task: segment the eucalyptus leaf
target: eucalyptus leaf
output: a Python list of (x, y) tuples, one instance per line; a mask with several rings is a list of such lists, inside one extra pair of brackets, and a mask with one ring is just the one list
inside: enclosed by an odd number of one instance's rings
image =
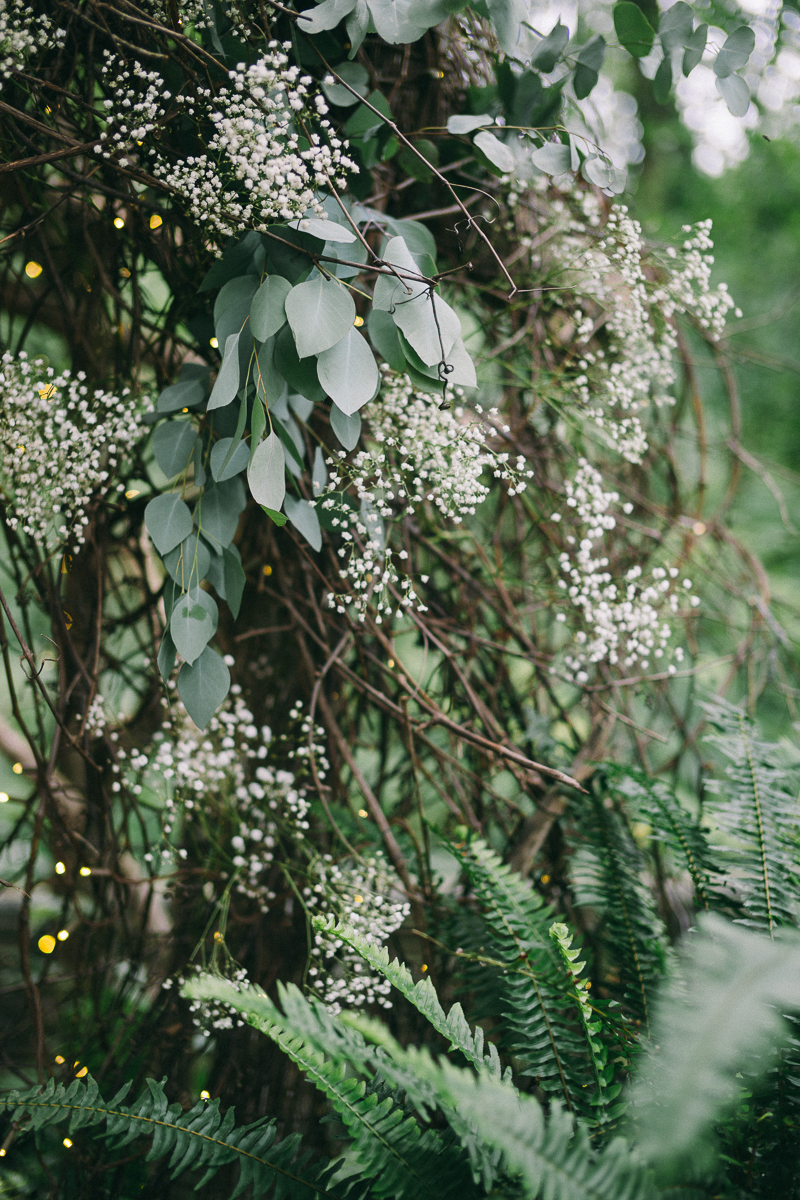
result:
[(490, 162), (505, 174), (512, 172), (515, 165), (515, 158), (510, 148), (493, 134), (486, 130), (481, 130), (473, 139), (474, 144), (486, 157)]
[(372, 345), (385, 360), (392, 369), (399, 372), (403, 371), (405, 367), (405, 358), (399, 339), (398, 330), (390, 313), (377, 309), (373, 306), (370, 310), (367, 319), (367, 327)]
[(425, 33), (428, 26), (416, 23), (411, 16), (412, 0), (367, 0), (371, 18), (377, 32), (382, 39), (392, 45), (414, 43)]
[(241, 482), (237, 477), (205, 489), (198, 503), (196, 512), (201, 530), (211, 543), (213, 549), (218, 553), (231, 542), (237, 528), (240, 514), (245, 505), (245, 494)]
[[(324, 391), (318, 382), (315, 359), (311, 357), (301, 360), (298, 356), (293, 334), (288, 324), (276, 337), (274, 356), (274, 362), (277, 370), (293, 391), (298, 392), (314, 402), (324, 399)], [(270, 407), (274, 406), (275, 396), (270, 400)]]
[(653, 92), (656, 102), (663, 105), (668, 103), (673, 81), (672, 68), (671, 59), (669, 55), (665, 55), (657, 69), (653, 84)]
[(285, 456), (282, 441), (273, 429), (267, 438), (257, 446), (248, 468), (247, 477), (250, 491), (257, 503), (276, 511), (281, 509), (285, 494)]
[(238, 617), (240, 609), (246, 578), (238, 550), (234, 545), (223, 550), (223, 562), (225, 597), (234, 619)]
[(250, 326), (254, 337), (258, 342), (263, 343), (280, 330), (286, 321), (285, 300), (292, 286), (282, 275), (267, 275), (252, 300), (250, 310)]
[(179, 696), (191, 718), (199, 729), (204, 729), (219, 706), (224, 701), (230, 689), (230, 673), (221, 656), (207, 646), (194, 664), (184, 663), (179, 673), (177, 683)]
[(578, 99), (584, 99), (589, 95), (598, 82), (600, 70), (604, 61), (606, 45), (604, 37), (598, 33), (576, 53), (576, 66), (573, 78), (573, 88)]
[(336, 406), (349, 416), (374, 397), (380, 378), (378, 368), (368, 342), (352, 324), (346, 335), (333, 347), (318, 355), (317, 370), (319, 381)]
[(320, 276), (318, 278), (296, 286), (288, 293), (285, 303), (286, 314), (294, 337), (298, 356), (301, 360), (329, 349), (337, 343), (353, 325), (356, 314), (355, 305), (351, 295), (343, 286)]
[(223, 360), (215, 384), (208, 402), (208, 411), (227, 406), (234, 399), (239, 389), (240, 381), (240, 372), (238, 350), (240, 334), (234, 332), (226, 339)]
[(755, 32), (748, 26), (740, 26), (728, 36), (714, 63), (714, 73), (720, 79), (726, 78), (745, 66), (755, 46)]
[(688, 76), (691, 72), (701, 61), (707, 44), (708, 24), (701, 24), (686, 41), (686, 48), (683, 58), (682, 65), (683, 75)]
[(447, 365), (453, 369), (446, 374), (447, 383), (451, 386), (458, 386), (474, 388), (478, 385), (475, 367), (474, 363), (461, 338), (457, 338), (447, 355)]
[(219, 439), (211, 451), (210, 460), (211, 473), (214, 480), (218, 482), (232, 478), (247, 467), (250, 456), (249, 448), (245, 442), (228, 437)]
[(531, 153), (531, 161), (537, 168), (547, 174), (554, 176), (563, 174), (571, 170), (572, 159), (571, 146), (560, 143), (548, 143)]
[(530, 65), (545, 74), (550, 74), (554, 69), (569, 41), (569, 28), (562, 23), (560, 17), (551, 31), (536, 47), (530, 61)]
[(507, 54), (514, 54), (519, 41), (522, 23), (528, 16), (528, 7), (525, 0), (486, 0), (487, 8), (501, 47)]
[(152, 439), (153, 451), (157, 464), (167, 479), (171, 479), (185, 470), (191, 458), (197, 439), (196, 430), (191, 421), (167, 421), (155, 428)]
[(182, 380), (164, 389), (159, 396), (157, 403), (157, 412), (164, 414), (179, 411), (185, 408), (189, 409), (199, 406), (205, 399), (207, 395), (207, 387), (204, 379), (196, 378), (194, 379)]
[(169, 552), (163, 555), (164, 564), (169, 574), (182, 590), (188, 590), (191, 586), (196, 585), (206, 576), (211, 562), (211, 554), (197, 531), (193, 531), (190, 535)]
[(659, 34), (665, 54), (669, 55), (673, 49), (686, 47), (693, 31), (693, 12), (689, 5), (682, 0), (678, 0), (673, 6), (661, 14), (659, 25)]
[(302, 422), (307, 423), (314, 409), (314, 404), (303, 396), (298, 394), (293, 394), (288, 397), (288, 404), (291, 409)]
[(494, 118), (487, 114), (475, 116), (465, 114), (450, 116), (447, 122), (447, 129), (449, 133), (456, 135), (462, 135), (470, 133), (485, 126), (494, 124)]
[(321, 550), (322, 540), (321, 530), (318, 516), (315, 510), (307, 500), (286, 495), (284, 506), (288, 518), (291, 523), (312, 547), (316, 551)]
[(164, 633), (161, 641), (157, 657), (157, 665), (162, 679), (166, 684), (174, 668), (177, 656), (177, 650), (168, 628)]
[(346, 19), (346, 28), (351, 45), (348, 57), (352, 60), (357, 53), (369, 29), (369, 11), (366, 0), (356, 0), (356, 5)]
[(652, 49), (655, 37), (655, 32), (640, 7), (629, 0), (624, 0), (613, 7), (614, 27), (620, 42), (632, 57), (641, 58), (646, 57)]
[(351, 243), (357, 240), (355, 233), (350, 229), (334, 221), (317, 218), (303, 218), (290, 223), (290, 227), (319, 238), (325, 241), (344, 243)]
[(337, 24), (351, 12), (357, 0), (323, 0), (315, 8), (303, 10), (297, 15), (298, 29), (307, 34), (315, 34), (335, 28)]
[(259, 287), (258, 278), (251, 274), (245, 274), (234, 278), (225, 283), (219, 292), (215, 301), (213, 313), (215, 327), (228, 309), (233, 308), (244, 308), (246, 314), (249, 309), (253, 296)]
[(321, 449), (318, 445), (315, 450), (312, 474), (312, 486), (315, 497), (321, 493), (327, 481), (328, 475), (323, 453)]
[(280, 438), (287, 453), (285, 463), (286, 467), (294, 477), (299, 478), (302, 474), (304, 469), (305, 447), (302, 436), (296, 422), (289, 413), (283, 418), (277, 418), (273, 411), (273, 428)]
[(744, 78), (736, 74), (732, 74), (715, 80), (716, 88), (725, 101), (731, 115), (738, 118), (745, 116), (750, 106), (751, 96), (750, 88)]
[(337, 65), (333, 69), (337, 75), (353, 88), (357, 96), (337, 81), (329, 84), (323, 82), (323, 91), (330, 102), (341, 107), (347, 107), (357, 103), (359, 98), (367, 95), (369, 76), (367, 70), (360, 63), (352, 62), (345, 62)]
[(351, 415), (346, 414), (334, 404), (330, 410), (330, 422), (334, 433), (341, 445), (348, 451), (355, 449), (360, 437), (362, 424), (360, 415), (357, 411)]
[(162, 556), (174, 548), (192, 532), (193, 524), (191, 512), (178, 492), (162, 494), (149, 502), (145, 510), (144, 519), (146, 527), (155, 547)]
[(213, 598), (199, 586), (194, 586), (176, 601), (170, 621), (170, 632), (178, 653), (189, 663), (194, 663), (216, 631), (218, 623), (218, 608)]

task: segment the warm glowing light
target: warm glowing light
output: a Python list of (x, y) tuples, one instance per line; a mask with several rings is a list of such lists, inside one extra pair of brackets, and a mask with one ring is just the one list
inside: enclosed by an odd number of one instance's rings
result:
[(357, 894), (354, 898), (355, 903), (359, 904), (363, 903), (363, 897)]
[(163, 223), (162, 217), (158, 214), (153, 214), (150, 218), (149, 224), (151, 229), (155, 230), (160, 227)]
[(205, 1101), (210, 1100), (210, 1095), (209, 1091), (203, 1089), (200, 1094), (200, 1098)]
[(71, 615), (64, 610), (65, 626), (67, 630), (71, 629), (73, 622)]
[(39, 394), (41, 398), (49, 401), (53, 396), (55, 392), (55, 385), (51, 384), (52, 385), (47, 385), (39, 389)]
[(394, 668), (395, 664), (395, 660), (391, 658), (387, 661), (387, 665), (389, 669), (390, 669)]
[(58, 932), (57, 936), (58, 942), (63, 942), (65, 941), (70, 937), (68, 929), (63, 929)]
[(210, 340), (210, 345), (214, 348), (218, 348), (219, 342), (218, 344), (218, 339), (215, 337), (211, 337)]
[(125, 222), (123, 218), (119, 216), (115, 218), (113, 223), (115, 228), (120, 229), (124, 228)]
[(9, 797), (8, 793), (4, 792), (0, 792), (0, 803), (5, 803), (9, 802)]
[(360, 328), (364, 323), (364, 319), (360, 316), (356, 316), (354, 322), (354, 327)]
[(550, 876), (547, 874), (543, 874), (541, 877), (541, 883), (546, 886), (550, 881)]
[(421, 968), (422, 972), (426, 972), (428, 969), (428, 965), (426, 964), (422, 964)]
[(181, 409), (181, 413), (184, 414), (184, 413), (188, 413), (189, 411), (188, 407), (185, 407)]
[(692, 526), (694, 534), (698, 536), (701, 536), (707, 532), (707, 528), (704, 522), (700, 521), (696, 521)]
[(91, 875), (91, 867), (85, 866), (80, 868), (79, 873), (81, 876), (86, 877)]
[(269, 577), (272, 573), (272, 569), (271, 565), (267, 564), (263, 566), (263, 576)]
[(120, 274), (125, 278), (131, 278), (131, 271), (125, 267), (120, 268)]
[(130, 489), (125, 492), (126, 499), (130, 500), (140, 495), (141, 494), (139, 489)]
[(63, 1065), (66, 1059), (61, 1055), (57, 1055), (55, 1058), (55, 1063), (59, 1065)]
[(368, 814), (367, 810), (361, 809), (359, 809), (358, 812), (359, 817), (364, 818), (365, 818), (369, 815)]
[(62, 1141), (63, 1146), (67, 1148), (71, 1148), (73, 1144), (72, 1140), (66, 1136)]
[(81, 1078), (85, 1077), (88, 1073), (88, 1067), (84, 1066), (80, 1070), (76, 1072), (76, 1078)]
[(55, 865), (55, 870), (56, 874), (61, 875), (65, 873), (66, 869), (65, 865), (62, 861), (58, 861)]
[(0, 1148), (0, 1157), (5, 1157), (7, 1153), (6, 1149), (4, 1148)]
[(214, 941), (218, 943), (223, 942), (223, 934), (219, 931), (214, 932)]
[(12, 770), (15, 774), (20, 775), (23, 773), (23, 766), (21, 762), (17, 762), (13, 764)]
[(34, 261), (29, 261), (25, 267), (25, 272), (28, 277), (32, 279), (38, 278), (38, 277), (43, 271), (42, 265)]
[(41, 952), (45, 954), (49, 954), (53, 952), (56, 947), (56, 938), (49, 934), (46, 934), (41, 937), (38, 942), (38, 947)]

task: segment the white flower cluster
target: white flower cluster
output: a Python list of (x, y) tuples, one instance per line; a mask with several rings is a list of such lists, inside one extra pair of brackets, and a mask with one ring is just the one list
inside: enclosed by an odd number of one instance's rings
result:
[[(712, 221), (708, 219), (693, 226), (684, 225), (681, 232), (688, 235), (680, 249), (669, 245), (665, 252), (669, 260), (667, 281), (653, 292), (652, 301), (666, 320), (676, 312), (690, 312), (696, 316), (700, 325), (716, 340), (723, 335), (728, 311), (735, 306), (724, 281), (712, 290), (710, 284), (711, 270), (715, 258), (708, 251), (713, 250), (713, 242), (710, 236)], [(735, 314), (739, 319), (742, 315), (741, 310), (736, 309)]]
[[(409, 903), (402, 897), (399, 882), (379, 853), (359, 865), (335, 863), (329, 854), (316, 861), (302, 894), (310, 915), (335, 916), (337, 921), (346, 923), (370, 942), (381, 945), (400, 927), (410, 911)], [(308, 971), (309, 984), (332, 1014), (338, 1013), (345, 1007), (359, 1007), (374, 1004), (391, 1009), (389, 981), (377, 973), (350, 947), (336, 937), (335, 932), (315, 931), (311, 965)]]
[(20, 70), (36, 52), (49, 46), (61, 46), (66, 35), (62, 28), (54, 28), (53, 22), (47, 15), (36, 13), (21, 0), (0, 0), (0, 80), (9, 78), (15, 70)]
[(119, 463), (146, 432), (139, 419), (140, 412), (151, 410), (152, 405), (140, 405), (126, 387), (119, 398), (98, 389), (90, 394), (83, 371), (73, 377), (68, 371), (56, 377), (51, 367), (42, 374), (40, 361), (30, 362), (23, 351), (17, 358), (6, 352), (0, 360), (0, 444), (2, 448), (0, 487), (9, 511), (9, 524), (52, 552), (73, 539), (79, 545), (84, 544), (89, 517), (86, 510), (93, 497), (112, 488), (121, 493), (124, 483), (111, 484)]
[[(312, 95), (314, 80), (289, 62), (286, 52), (292, 44), (271, 41), (265, 55), (248, 67), (244, 62), (229, 73), (230, 86), (215, 92), (199, 87), (194, 96), (179, 94), (173, 98), (157, 72), (145, 70), (138, 62), (126, 65), (109, 53), (104, 76), (109, 143), (94, 149), (126, 166), (128, 158), (118, 158), (119, 152), (136, 157), (143, 142), (153, 174), (185, 199), (192, 217), (215, 232), (226, 236), (242, 228), (264, 229), (273, 221), (302, 217), (309, 209), (325, 220), (322, 192), (332, 183), (344, 189), (347, 175), (359, 169), (344, 152), (347, 144), (337, 137), (326, 115), (329, 109), (321, 94)], [(198, 121), (209, 121), (215, 129), (205, 153), (193, 155), (177, 162), (170, 161), (154, 146), (147, 144), (147, 137), (166, 116), (168, 103), (174, 100), (175, 112), (184, 112)]]
[[(699, 598), (690, 594), (691, 581), (684, 578), (680, 590), (676, 581), (680, 571), (675, 567), (654, 567), (647, 580), (640, 565), (626, 571), (622, 584), (615, 583), (608, 569), (609, 559), (598, 554), (596, 545), (617, 523), (610, 509), (620, 501), (618, 493), (605, 491), (600, 473), (583, 458), (574, 479), (566, 482), (567, 507), (574, 512), (577, 537), (569, 533), (564, 540), (576, 550), (562, 552), (559, 557), (561, 577), (558, 582), (581, 617), (581, 627), (576, 631), (574, 640), (579, 650), (564, 657), (570, 680), (583, 686), (589, 681), (588, 667), (603, 661), (627, 671), (634, 669), (648, 671), (652, 661), (664, 658), (672, 632), (669, 617), (678, 613), (681, 592), (693, 608), (700, 604)], [(679, 663), (683, 660), (683, 650), (677, 646), (670, 655)], [(566, 623), (567, 615), (558, 612), (556, 619)], [(673, 663), (667, 668), (671, 675), (677, 670)], [(631, 505), (623, 505), (623, 511), (631, 511)], [(559, 521), (562, 514), (553, 514)]]
[(85, 734), (90, 738), (103, 736), (102, 735), (108, 723), (105, 711), (105, 704), (103, 696), (98, 693), (92, 701), (86, 714), (84, 725)]
[(568, 275), (571, 288), (586, 297), (586, 307), (601, 311), (574, 312), (576, 345), (588, 344), (603, 325), (608, 336), (607, 347), (587, 346), (578, 361), (579, 374), (572, 381), (578, 403), (629, 462), (639, 463), (649, 444), (641, 416), (649, 407), (675, 404), (672, 392), (677, 377), (673, 361), (678, 339), (670, 318), (679, 313), (691, 313), (715, 339), (723, 333), (726, 313), (734, 304), (724, 283), (712, 289), (709, 282), (713, 257), (705, 252), (714, 246), (709, 236), (710, 220), (683, 231), (692, 234), (679, 249), (668, 247), (664, 261), (666, 281), (654, 285), (645, 273), (644, 244), (639, 223), (629, 216), (626, 206), (614, 205), (599, 240), (586, 238), (595, 223), (589, 220), (583, 230), (575, 220), (565, 222), (564, 235), (554, 244), (552, 253), (570, 265)]
[[(203, 1038), (209, 1038), (217, 1031), (222, 1031), (245, 1026), (246, 1021), (242, 1014), (222, 1000), (213, 1000), (207, 1001), (196, 999), (189, 1004), (189, 1013), (193, 1024), (202, 1034)], [(246, 968), (237, 967), (231, 959), (227, 964), (226, 981), (233, 984), (238, 991), (246, 991), (249, 987)], [(184, 976), (174, 980), (170, 978), (166, 979), (162, 985), (165, 990), (169, 990), (174, 986), (180, 989), (186, 981)], [(198, 973), (202, 973), (202, 968), (198, 968)]]
[[(496, 424), (497, 410), (493, 408), (485, 419), (481, 407), (476, 405), (477, 419), (459, 405), (452, 411), (442, 409), (428, 397), (416, 392), (409, 380), (384, 368), (383, 388), (368, 412), (373, 447), (359, 451), (350, 463), (342, 452), (326, 461), (333, 474), (320, 494), (321, 507), (334, 513), (332, 526), (341, 529), (340, 574), (351, 583), (352, 594), (328, 595), (328, 604), (343, 613), (347, 604), (353, 602), (362, 621), (371, 600), (376, 600), (377, 621), (415, 605), (420, 612), (425, 612), (410, 578), (402, 574), (395, 561), (408, 558), (405, 549), (394, 556), (391, 547), (385, 545), (384, 522), (427, 502), (455, 524), (472, 514), (490, 492), (483, 473), (490, 469), (494, 477), (508, 482), (511, 496), (522, 492), (533, 473), (520, 455), (512, 465), (508, 454), (491, 448), (487, 440), (495, 434), (508, 432), (508, 427)], [(360, 509), (349, 507), (342, 497), (350, 489), (359, 501)], [(402, 593), (399, 601), (391, 595), (391, 588)]]

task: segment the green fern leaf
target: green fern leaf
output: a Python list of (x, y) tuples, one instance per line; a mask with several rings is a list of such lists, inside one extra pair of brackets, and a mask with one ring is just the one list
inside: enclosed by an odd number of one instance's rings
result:
[(746, 915), (742, 922), (763, 929), (773, 935), (780, 926), (796, 924), (800, 905), (800, 867), (798, 863), (798, 843), (800, 836), (795, 786), (790, 790), (787, 782), (798, 773), (786, 766), (780, 746), (759, 740), (752, 722), (737, 708), (719, 700), (705, 707), (710, 721), (720, 731), (707, 739), (718, 747), (729, 761), (725, 779), (708, 781), (708, 790), (716, 794), (707, 806), (720, 826), (735, 843), (724, 849), (724, 857), (733, 870), (732, 884), (740, 892)]
[(218, 1101), (200, 1102), (185, 1114), (177, 1103), (170, 1106), (161, 1083), (148, 1079), (141, 1097), (128, 1108), (122, 1102), (131, 1085), (126, 1085), (109, 1103), (104, 1102), (96, 1082), (90, 1076), (66, 1086), (50, 1080), (44, 1089), (36, 1087), (22, 1093), (14, 1091), (0, 1100), (0, 1109), (12, 1110), (12, 1120), (26, 1130), (35, 1130), (68, 1121), (70, 1134), (85, 1127), (106, 1122), (102, 1136), (115, 1150), (144, 1136), (153, 1138), (146, 1160), (151, 1161), (170, 1154), (169, 1169), (173, 1179), (188, 1170), (205, 1170), (199, 1186), (211, 1179), (224, 1163), (238, 1162), (241, 1172), (233, 1197), (249, 1186), (255, 1198), (271, 1192), (288, 1200), (315, 1200), (342, 1196), (342, 1188), (331, 1185), (330, 1178), (336, 1167), (322, 1160), (312, 1162), (308, 1154), (298, 1156), (299, 1138), (297, 1134), (278, 1142), (274, 1120), (265, 1119), (236, 1129), (233, 1108), (221, 1118)]
[(800, 938), (787, 932), (774, 941), (728, 922), (714, 913), (700, 917), (700, 934), (692, 938), (685, 962), (657, 1007), (650, 1050), (631, 1097), (629, 1112), (636, 1118), (637, 1137), (642, 1155), (650, 1161), (673, 1163), (683, 1158), (696, 1169), (708, 1167), (710, 1125), (736, 1100), (738, 1072), (762, 1073), (771, 1063), (768, 1051), (791, 1036), (780, 1015), (781, 1006), (797, 1008), (800, 991)]
[(335, 926), (335, 919), (313, 918), (314, 928), (330, 932), (335, 927), (335, 936), (352, 947), (371, 966), (382, 974), (412, 1004), (449, 1043), (452, 1050), (458, 1050), (473, 1065), (497, 1078), (502, 1077), (502, 1068), (497, 1050), (493, 1043), (488, 1043), (488, 1053), (484, 1054), (484, 1033), (480, 1027), (471, 1030), (460, 1004), (454, 1004), (446, 1015), (430, 979), (425, 978), (415, 983), (409, 970), (397, 960), (390, 961), (387, 949), (368, 940), (346, 924)]
[(705, 832), (663, 781), (650, 778), (634, 769), (613, 764), (604, 764), (602, 771), (603, 791), (616, 799), (621, 799), (630, 816), (651, 826), (652, 837), (668, 846), (677, 864), (686, 869), (691, 877), (697, 907), (707, 912), (717, 904), (716, 892), (721, 882), (721, 867), (714, 858)]
[(423, 1131), (414, 1117), (407, 1114), (396, 1096), (379, 1097), (377, 1090), (370, 1091), (363, 1079), (353, 1076), (351, 1067), (362, 1073), (374, 1072), (374, 1053), (359, 1034), (333, 1018), (319, 1001), (306, 999), (294, 985), (279, 987), (282, 1012), (259, 987), (240, 987), (220, 977), (206, 973), (185, 983), (183, 993), (193, 999), (222, 1001), (243, 1014), (248, 1022), (267, 1035), (290, 1057), (331, 1103), (352, 1137), (352, 1152), (359, 1165), (362, 1179), (370, 1180), (373, 1197), (400, 1200), (429, 1197), (433, 1200), (470, 1196), (474, 1191), (467, 1159), (459, 1147), (430, 1128)]
[(575, 828), (570, 840), (574, 849), (571, 870), (574, 899), (578, 905), (594, 909), (601, 919), (600, 937), (605, 958), (620, 971), (620, 997), (649, 1033), (650, 1006), (654, 990), (664, 971), (668, 955), (666, 933), (652, 897), (642, 881), (644, 861), (623, 817), (596, 786), (574, 806)]
[(591, 1086), (595, 1076), (595, 1055), (576, 995), (574, 977), (549, 932), (554, 922), (554, 914), (528, 883), (510, 869), (480, 840), (464, 845), (452, 845), (448, 847), (460, 861), (471, 882), (489, 930), (483, 938), (493, 958), (501, 963), (500, 995), (491, 1015), (502, 1017), (503, 1044), (524, 1061), (524, 1073), (536, 1077), (541, 1088), (563, 1099), (569, 1111), (593, 1122), (602, 1116), (596, 1102), (603, 1102), (597, 1089)]

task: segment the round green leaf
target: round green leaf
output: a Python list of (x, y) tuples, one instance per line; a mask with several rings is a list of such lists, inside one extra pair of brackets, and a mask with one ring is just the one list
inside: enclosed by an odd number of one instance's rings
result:
[(755, 32), (748, 26), (740, 26), (728, 36), (714, 63), (714, 71), (718, 78), (726, 78), (744, 67), (753, 51), (755, 44)]
[(680, 47), (685, 48), (693, 31), (693, 12), (689, 5), (682, 0), (678, 0), (673, 6), (661, 14), (659, 25), (659, 34), (665, 54), (669, 55), (673, 49)]
[(347, 415), (354, 413), (374, 396), (380, 380), (378, 368), (371, 350), (365, 338), (351, 325), (346, 335), (333, 347), (318, 355), (317, 372), (320, 383), (337, 406)]
[(465, 114), (457, 114), (449, 117), (447, 123), (447, 129), (449, 133), (456, 135), (461, 135), (470, 133), (485, 126), (494, 124), (494, 118), (487, 114), (474, 116)]
[(302, 359), (329, 349), (337, 343), (353, 325), (356, 316), (355, 305), (349, 292), (341, 285), (320, 276), (315, 279), (298, 285), (291, 289), (285, 300), (285, 310), (295, 341), (298, 357)]
[(240, 334), (234, 333), (229, 335), (225, 343), (223, 360), (215, 384), (208, 402), (208, 411), (227, 406), (234, 399), (239, 389), (239, 362), (238, 347)]
[(362, 422), (358, 411), (348, 416), (333, 403), (330, 412), (330, 421), (333, 431), (341, 445), (348, 451), (352, 451), (357, 444), (360, 436)]
[(194, 663), (216, 631), (218, 622), (218, 611), (216, 603), (212, 597), (199, 586), (195, 586), (179, 598), (175, 603), (170, 621), (170, 632), (176, 648), (187, 663)]
[(290, 282), (280, 275), (268, 275), (253, 298), (250, 310), (250, 321), (251, 331), (255, 339), (260, 342), (265, 342), (282, 328), (286, 320), (285, 299), (291, 289)]
[(286, 513), (291, 523), (312, 547), (316, 551), (321, 550), (322, 540), (319, 519), (315, 510), (306, 499), (298, 499), (287, 495), (284, 504)]
[(149, 502), (144, 515), (145, 525), (156, 548), (162, 556), (170, 551), (191, 534), (193, 526), (192, 514), (178, 492), (159, 495)]
[(367, 96), (369, 76), (367, 70), (360, 63), (352, 62), (345, 62), (334, 67), (335, 72), (359, 94), (355, 95), (340, 83), (336, 82), (328, 84), (323, 82), (323, 90), (330, 102), (341, 107), (346, 107), (357, 103), (359, 97)]
[(548, 143), (531, 153), (531, 160), (537, 168), (547, 174), (555, 176), (562, 174), (571, 170), (571, 146), (560, 143)]
[(749, 109), (751, 98), (750, 88), (745, 80), (740, 75), (732, 74), (721, 78), (717, 78), (715, 82), (717, 90), (723, 97), (731, 114), (735, 117), (743, 117)]
[(634, 58), (645, 58), (653, 48), (655, 33), (640, 7), (629, 0), (624, 0), (614, 6), (613, 13), (614, 27), (621, 44)]
[(515, 165), (514, 155), (508, 146), (487, 130), (481, 130), (473, 139), (474, 144), (486, 157), (492, 164), (505, 174), (512, 172)]
[(231, 478), (238, 474), (247, 467), (250, 456), (249, 448), (245, 442), (238, 440), (234, 443), (234, 439), (230, 437), (220, 438), (211, 451), (210, 464), (212, 477), (216, 481), (223, 481)]
[(199, 729), (204, 729), (219, 706), (224, 700), (230, 690), (230, 673), (221, 656), (207, 646), (193, 664), (184, 663), (178, 676), (177, 684), (179, 695), (191, 718)]
[(167, 478), (171, 479), (185, 470), (189, 462), (197, 440), (197, 435), (192, 421), (168, 421), (159, 425), (154, 431), (152, 441), (154, 456), (159, 467)]
[(266, 439), (259, 444), (253, 454), (247, 473), (248, 484), (252, 495), (258, 503), (275, 511), (280, 511), (285, 495), (285, 456), (282, 441), (273, 429)]
[(201, 531), (208, 537), (217, 553), (221, 553), (223, 547), (228, 545), (236, 532), (239, 516), (245, 504), (245, 494), (241, 482), (237, 477), (204, 489), (196, 510)]

